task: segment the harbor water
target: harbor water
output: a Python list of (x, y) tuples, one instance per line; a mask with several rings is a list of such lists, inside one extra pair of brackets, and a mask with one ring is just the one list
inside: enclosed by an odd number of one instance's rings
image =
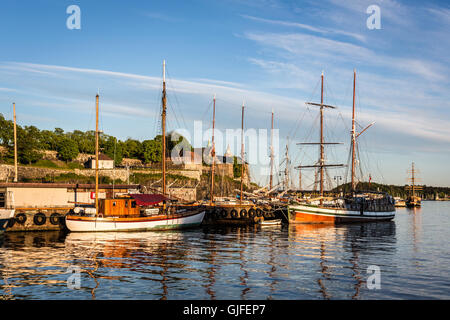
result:
[(450, 202), (424, 201), (419, 209), (398, 208), (395, 219), (391, 222), (341, 225), (337, 226), (318, 225), (206, 227), (183, 231), (127, 233), (6, 232), (2, 237), (0, 248), (0, 299), (240, 299), (450, 299), (450, 249), (448, 242), (450, 227)]

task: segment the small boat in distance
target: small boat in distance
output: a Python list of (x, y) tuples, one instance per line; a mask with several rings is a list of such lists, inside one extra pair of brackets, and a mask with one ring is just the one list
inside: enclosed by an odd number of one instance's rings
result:
[(353, 107), (351, 141), (351, 192), (345, 195), (336, 197), (324, 197), (324, 186), (325, 168), (329, 167), (333, 168), (345, 166), (342, 164), (325, 164), (324, 146), (327, 145), (339, 144), (334, 142), (324, 142), (323, 123), (323, 112), (325, 108), (329, 108), (333, 109), (337, 107), (324, 104), (323, 99), (323, 72), (321, 78), (321, 103), (316, 103), (308, 102), (307, 104), (320, 107), (320, 143), (300, 143), (307, 144), (320, 145), (320, 153), (318, 162), (314, 165), (302, 166), (298, 166), (297, 169), (308, 168), (315, 168), (319, 170), (320, 184), (320, 197), (303, 201), (293, 201), (288, 206), (288, 223), (341, 223), (375, 221), (385, 221), (393, 219), (395, 215), (394, 198), (386, 193), (367, 191), (356, 191), (356, 138), (372, 125), (367, 126), (365, 129), (358, 133), (356, 132), (355, 121), (355, 101), (356, 71), (354, 71), (353, 88)]
[(394, 197), (395, 203), (395, 207), (406, 207), (406, 202), (405, 200), (400, 198), (401, 197)]
[[(162, 138), (162, 194), (131, 194), (124, 197), (108, 199), (98, 199), (98, 161), (99, 147), (98, 112), (99, 96), (97, 93), (96, 100), (96, 159), (95, 163), (96, 177), (95, 208), (75, 208), (73, 214), (68, 214), (65, 219), (67, 228), (71, 231), (77, 232), (130, 231), (143, 231), (156, 230), (179, 229), (198, 226), (202, 223), (205, 213), (205, 207), (193, 204), (179, 204), (166, 197), (166, 139)], [(166, 95), (165, 72), (165, 60), (163, 66), (162, 118), (162, 137), (165, 137), (166, 121)]]
[(419, 172), (415, 169), (414, 162), (412, 162), (411, 170), (408, 172), (411, 174), (411, 178), (409, 178), (411, 184), (410, 186), (406, 186), (405, 189), (410, 192), (410, 194), (406, 200), (406, 206), (410, 208), (419, 207), (421, 207), (421, 199), (420, 197), (416, 195), (416, 191), (422, 190), (422, 186), (417, 186), (415, 185), (416, 181), (416, 174)]

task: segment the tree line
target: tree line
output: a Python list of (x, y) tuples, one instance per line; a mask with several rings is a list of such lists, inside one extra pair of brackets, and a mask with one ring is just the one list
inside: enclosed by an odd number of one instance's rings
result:
[[(42, 159), (44, 150), (56, 151), (58, 159), (67, 162), (73, 161), (80, 153), (95, 154), (95, 131), (85, 131), (75, 130), (72, 132), (65, 132), (60, 127), (53, 130), (40, 130), (34, 126), (24, 126), (16, 125), (18, 161), (23, 164), (32, 164)], [(161, 152), (162, 136), (158, 134), (154, 139), (141, 141), (129, 138), (124, 141), (122, 141), (113, 136), (101, 133), (99, 135), (99, 144), (100, 152), (108, 156), (113, 159), (116, 165), (120, 164), (124, 158), (138, 159), (147, 164), (161, 162), (162, 150)], [(5, 119), (0, 112), (0, 145), (6, 148), (6, 152), (1, 155), (3, 161), (7, 161), (14, 158), (14, 142), (13, 121)], [(192, 147), (186, 139), (182, 136), (178, 134), (178, 139), (171, 139), (168, 134), (166, 138), (167, 151), (168, 155), (176, 145), (181, 145), (187, 150), (192, 150)]]

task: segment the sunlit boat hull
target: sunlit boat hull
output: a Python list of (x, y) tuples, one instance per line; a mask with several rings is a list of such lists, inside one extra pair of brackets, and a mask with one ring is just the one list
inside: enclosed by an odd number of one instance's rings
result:
[(395, 211), (392, 211), (390, 207), (386, 206), (386, 211), (357, 211), (341, 208), (323, 207), (311, 205), (290, 205), (288, 208), (288, 217), (289, 223), (327, 223), (332, 224), (357, 222), (380, 221), (387, 221), (392, 220), (395, 216)]
[(205, 214), (205, 210), (200, 210), (189, 214), (161, 215), (149, 217), (122, 218), (116, 217), (91, 217), (72, 215), (66, 216), (66, 225), (69, 230), (73, 232), (93, 232), (124, 231), (149, 231), (166, 230), (181, 229), (199, 226), (203, 220)]

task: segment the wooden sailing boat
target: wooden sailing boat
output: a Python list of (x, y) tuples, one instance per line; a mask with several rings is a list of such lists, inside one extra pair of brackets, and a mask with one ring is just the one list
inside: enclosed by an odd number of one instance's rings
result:
[(407, 207), (420, 207), (421, 205), (421, 199), (420, 197), (416, 195), (416, 191), (422, 190), (422, 187), (420, 186), (415, 185), (416, 180), (416, 176), (417, 170), (415, 169), (414, 162), (412, 162), (411, 170), (408, 172), (411, 173), (411, 178), (409, 178), (411, 185), (406, 187), (405, 189), (409, 191), (410, 193), (409, 197), (407, 198), (405, 202)]
[(98, 128), (98, 113), (99, 95), (96, 96), (96, 179), (95, 202), (95, 210), (87, 210), (83, 208), (74, 208), (74, 214), (66, 215), (66, 226), (71, 231), (85, 232), (100, 231), (139, 231), (158, 230), (177, 229), (198, 226), (202, 223), (205, 213), (205, 208), (200, 206), (182, 205), (169, 205), (170, 200), (166, 195), (166, 143), (165, 139), (166, 129), (166, 96), (165, 73), (165, 60), (163, 66), (162, 118), (162, 194), (131, 194), (125, 197), (109, 199), (98, 199), (98, 137), (99, 133)]
[(367, 127), (359, 133), (356, 132), (355, 123), (355, 103), (356, 71), (354, 71), (353, 90), (353, 106), (351, 138), (352, 168), (351, 172), (352, 176), (351, 185), (352, 187), (351, 194), (344, 197), (324, 197), (324, 169), (328, 167), (343, 167), (343, 164), (325, 164), (324, 146), (329, 145), (338, 144), (331, 142), (325, 142), (323, 131), (323, 112), (325, 108), (330, 109), (335, 109), (336, 107), (324, 104), (323, 99), (323, 83), (324, 77), (322, 72), (321, 81), (321, 104), (308, 102), (307, 104), (320, 107), (320, 143), (300, 143), (303, 144), (316, 144), (320, 145), (320, 155), (317, 165), (301, 166), (296, 168), (318, 168), (320, 179), (320, 197), (308, 203), (296, 203), (288, 206), (288, 217), (289, 223), (333, 223), (388, 220), (394, 219), (395, 214), (394, 199), (388, 194), (373, 192), (356, 192), (356, 185), (355, 171), (356, 165), (356, 138), (372, 125), (372, 124)]

